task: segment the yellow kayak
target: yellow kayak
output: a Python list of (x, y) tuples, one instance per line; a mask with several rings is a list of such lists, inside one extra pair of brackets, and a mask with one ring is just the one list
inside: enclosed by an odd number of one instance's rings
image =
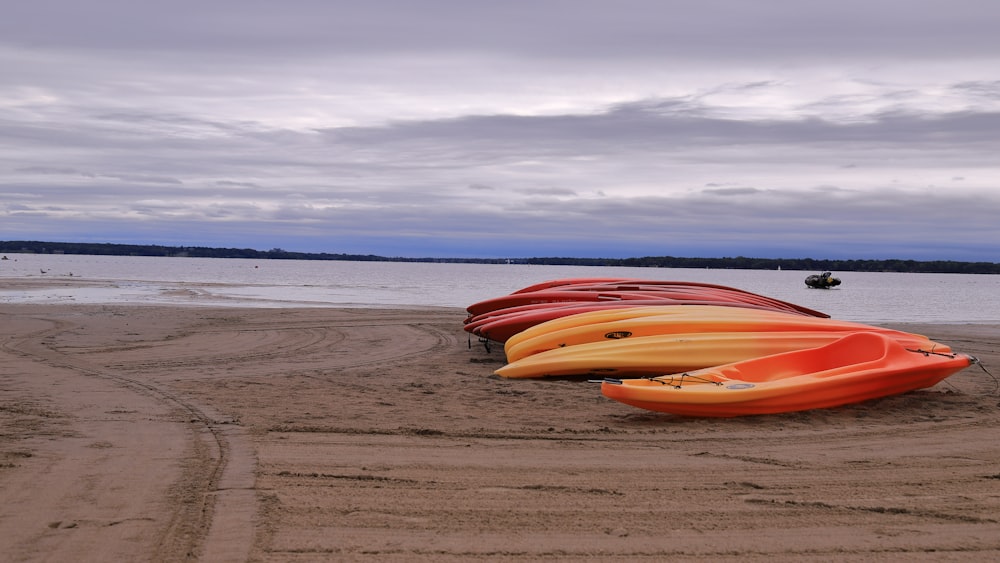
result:
[(719, 332), (783, 332), (810, 331), (849, 332), (870, 331), (899, 335), (899, 331), (853, 322), (768, 311), (715, 306), (647, 306), (649, 307), (583, 313), (538, 324), (512, 337), (504, 344), (507, 362), (514, 362), (535, 354), (550, 350), (595, 342), (662, 335)]
[[(495, 371), (497, 375), (508, 378), (537, 378), (553, 376), (594, 375), (604, 377), (635, 377), (652, 376), (710, 367), (768, 355), (823, 346), (844, 337), (845, 331), (718, 332), (660, 335), (601, 341), (548, 350), (514, 361)], [(900, 332), (890, 337), (908, 346), (948, 353), (950, 348), (919, 335)]]

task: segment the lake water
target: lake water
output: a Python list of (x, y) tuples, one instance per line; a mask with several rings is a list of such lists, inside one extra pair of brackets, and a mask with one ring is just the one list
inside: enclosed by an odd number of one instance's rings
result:
[[(0, 262), (0, 303), (139, 303), (192, 305), (278, 307), (380, 307), (403, 306), (459, 307), (510, 292), (544, 280), (579, 277), (622, 277), (714, 283), (734, 287), (823, 311), (838, 319), (872, 323), (903, 322), (1000, 323), (1000, 275), (833, 272), (844, 283), (833, 290), (807, 289), (802, 280), (812, 272), (789, 270), (730, 270), (384, 262), (314, 261), (10, 254)], [(7, 280), (23, 281), (61, 279), (70, 282), (63, 287), (12, 289)]]

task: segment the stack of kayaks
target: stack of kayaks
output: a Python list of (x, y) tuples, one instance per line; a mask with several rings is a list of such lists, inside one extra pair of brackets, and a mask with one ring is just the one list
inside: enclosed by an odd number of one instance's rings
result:
[(527, 328), (550, 320), (589, 311), (668, 305), (710, 305), (761, 310), (779, 311), (797, 315), (828, 318), (824, 313), (794, 304), (735, 288), (707, 283), (609, 278), (579, 278), (547, 281), (527, 287), (509, 294), (478, 302), (467, 308), (469, 315), (465, 322), (465, 330), (483, 339), (501, 343)]
[(470, 306), (465, 329), (485, 340), (504, 343), (507, 364), (495, 372), (509, 379), (578, 376), (602, 378), (601, 391), (609, 398), (646, 409), (696, 416), (730, 416), (782, 412), (835, 406), (931, 386), (969, 365), (975, 358), (952, 352), (951, 348), (921, 335), (836, 319), (804, 307), (729, 287), (701, 283), (623, 279), (594, 278), (549, 281)]

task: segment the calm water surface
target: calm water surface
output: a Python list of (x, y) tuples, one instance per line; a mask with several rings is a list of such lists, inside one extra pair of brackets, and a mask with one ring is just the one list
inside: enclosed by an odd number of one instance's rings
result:
[[(461, 307), (545, 280), (578, 277), (625, 277), (714, 283), (734, 287), (820, 310), (840, 319), (871, 323), (906, 322), (1000, 323), (1000, 276), (983, 275), (834, 272), (844, 283), (834, 290), (807, 289), (802, 280), (814, 271), (615, 268), (604, 267), (268, 260), (10, 254), (0, 262), (0, 303), (137, 303), (279, 307), (308, 306), (369, 307), (406, 306)], [(13, 289), (8, 281), (67, 280), (65, 287), (41, 287), (37, 289)]]

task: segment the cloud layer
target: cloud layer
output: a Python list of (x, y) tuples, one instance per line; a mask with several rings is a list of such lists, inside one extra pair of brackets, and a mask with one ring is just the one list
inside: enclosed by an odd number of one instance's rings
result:
[(0, 25), (0, 238), (246, 247), (409, 256), (724, 256), (1000, 260), (1000, 40), (995, 38), (1000, 8), (988, 1), (842, 3), (573, 1), (517, 2), (176, 2), (160, 6), (131, 2), (19, 2)]

